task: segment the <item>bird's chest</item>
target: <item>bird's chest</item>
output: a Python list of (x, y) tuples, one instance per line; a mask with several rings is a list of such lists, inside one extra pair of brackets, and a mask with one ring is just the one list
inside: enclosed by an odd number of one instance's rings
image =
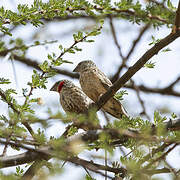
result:
[(80, 77), (80, 84), (82, 89), (86, 95), (92, 99), (92, 100), (97, 101), (100, 94), (99, 89), (99, 84), (97, 82), (98, 80), (97, 79), (96, 72), (91, 70), (92, 71), (87, 71), (81, 74)]
[(70, 111), (71, 108), (69, 104), (70, 104), (69, 101), (69, 100), (66, 95), (65, 95), (61, 93), (60, 98), (60, 103), (62, 106), (63, 109), (65, 109), (63, 110), (67, 112)]
[(94, 83), (93, 85), (94, 78), (93, 74), (89, 72), (84, 72), (80, 77), (80, 84), (83, 90), (85, 89), (86, 92), (86, 89), (90, 88), (90, 86), (92, 90)]
[(69, 90), (65, 90), (67, 91), (63, 90), (60, 94), (60, 102), (64, 111), (74, 113), (80, 113), (85, 111), (86, 110), (87, 110), (89, 103), (83, 92), (82, 92), (77, 89), (73, 89)]

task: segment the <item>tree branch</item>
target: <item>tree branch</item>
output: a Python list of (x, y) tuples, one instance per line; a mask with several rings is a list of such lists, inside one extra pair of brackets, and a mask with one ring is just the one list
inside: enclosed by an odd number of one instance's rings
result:
[[(56, 153), (52, 153), (54, 152), (49, 150), (51, 149), (47, 147), (43, 149), (36, 149), (25, 146), (21, 144), (17, 144), (12, 142), (9, 142), (10, 144), (15, 146), (17, 147), (21, 147), (26, 149), (29, 150), (28, 152), (17, 155), (6, 157), (4, 157), (0, 158), (0, 162), (3, 168), (4, 167), (8, 167), (16, 165), (24, 164), (28, 162), (31, 162), (35, 160), (40, 160), (44, 159), (47, 160), (50, 158), (55, 157), (59, 159), (67, 161), (73, 163), (73, 164), (82, 166), (94, 172), (102, 174), (102, 173), (97, 171), (97, 169), (100, 170), (105, 170), (116, 173), (124, 173), (127, 171), (123, 168), (114, 168), (107, 166), (102, 165), (91, 162), (93, 161), (88, 161), (69, 155), (65, 157), (59, 154), (59, 155)], [(62, 149), (57, 149), (60, 151), (64, 152), (64, 148)], [(5, 143), (5, 141), (0, 140), (0, 143)]]
[[(155, 93), (165, 95), (169, 95), (173, 96), (180, 97), (180, 93), (177, 92), (172, 89), (167, 91), (167, 89), (170, 89), (166, 87), (164, 88), (153, 88), (147, 87), (143, 85), (138, 85), (140, 86), (137, 86), (139, 90), (143, 91), (144, 92), (151, 93)], [(29, 58), (22, 57), (20, 56), (14, 55), (14, 60), (15, 60), (26, 65), (34, 68), (40, 71), (42, 71), (39, 66), (38, 62)], [(57, 69), (52, 69), (55, 71), (59, 74), (60, 74), (73, 78), (77, 79), (79, 78), (79, 74), (77, 73), (73, 73), (67, 70)], [(128, 88), (134, 90), (134, 88), (131, 84), (127, 84), (122, 87)], [(4, 52), (0, 52), (0, 56), (4, 56), (7, 54)]]
[[(88, 18), (92, 18), (93, 19), (109, 17), (110, 14), (114, 14), (113, 15), (113, 17), (119, 17), (120, 15), (133, 16), (138, 18), (142, 18), (142, 15), (140, 15), (134, 11), (129, 9), (122, 9), (111, 7), (113, 8), (108, 8), (108, 10), (104, 9), (104, 7), (96, 6), (98, 5), (93, 5), (93, 9), (97, 10), (95, 15), (88, 15)], [(65, 9), (64, 10), (64, 11), (68, 11), (70, 13), (77, 12), (77, 15), (75, 16), (66, 16), (68, 17), (62, 16), (64, 17), (60, 16), (59, 15), (60, 10), (58, 9), (51, 9), (52, 13), (56, 13), (57, 15), (58, 16), (54, 16), (53, 19), (66, 20), (70, 18), (73, 19), (77, 17), (80, 18), (87, 18), (87, 16), (80, 12), (86, 11), (88, 9), (83, 7), (79, 8), (73, 8), (69, 7)], [(40, 10), (33, 12), (33, 16), (34, 15), (40, 16), (39, 20), (44, 20), (48, 21), (52, 20), (52, 18), (48, 18), (46, 14), (47, 12), (48, 11), (41, 9), (43, 10)], [(147, 14), (147, 18), (150, 20), (156, 20), (163, 23), (164, 24), (171, 24), (171, 22), (158, 16)], [(11, 20), (6, 18), (7, 19), (3, 19), (2, 24), (9, 24), (18, 23), (14, 20), (12, 23)], [(28, 19), (23, 19), (23, 21), (28, 22)], [(101, 12), (105, 12), (101, 14), (100, 14)], [(79, 15), (78, 13), (79, 11)], [(110, 10), (110, 13), (109, 12)], [(18, 17), (18, 14), (17, 15)]]
[(14, 166), (21, 165), (26, 163), (30, 163), (38, 159), (41, 159), (43, 157), (44, 160), (47, 156), (42, 156), (42, 154), (36, 152), (28, 151), (26, 152), (21, 154), (10, 156), (8, 156), (0, 157), (0, 161), (1, 165), (0, 167), (3, 168)]
[[(28, 66), (32, 67), (38, 70), (42, 71), (39, 66), (39, 63), (36, 61), (29, 58), (24, 57), (20, 56), (14, 54), (14, 56), (13, 54), (14, 60), (15, 60), (22, 63), (27, 65)], [(72, 78), (79, 78), (79, 74), (70, 72), (69, 71), (60, 69), (52, 68), (52, 70), (53, 70), (59, 74), (66, 75)], [(8, 50), (4, 50), (6, 51), (1, 51), (0, 54), (0, 56), (6, 56), (8, 54)]]
[(180, 2), (179, 0), (178, 7), (176, 12), (176, 16), (175, 23), (176, 31), (180, 31)]
[(95, 104), (98, 109), (98, 110), (114, 95), (129, 79), (138, 71), (142, 68), (147, 61), (155, 55), (163, 48), (172, 42), (180, 36), (180, 30), (175, 33), (172, 33), (167, 36), (163, 39), (161, 40), (157, 43), (142, 56), (133, 66), (129, 68), (127, 72), (109, 88), (107, 92), (100, 97), (99, 101), (95, 102), (97, 103)]
[(134, 90), (135, 90), (137, 97), (140, 103), (142, 108), (142, 113), (141, 111), (140, 115), (145, 115), (150, 122), (150, 118), (146, 111), (145, 105), (143, 100), (142, 99), (140, 95), (140, 88), (139, 90), (138, 85), (137, 87), (135, 83), (131, 78), (130, 80), (131, 82)]
[[(70, 157), (71, 158), (65, 158), (57, 156), (57, 154), (50, 151), (48, 150), (52, 149), (50, 147), (46, 147), (42, 149), (35, 149), (31, 147), (23, 145), (19, 143), (15, 143), (11, 141), (12, 142), (8, 142), (10, 146), (11, 145), (12, 145), (16, 147), (20, 147), (28, 150), (28, 152), (13, 156), (5, 157), (0, 157), (0, 163), (2, 168), (19, 165), (35, 161), (38, 161), (43, 159), (48, 160), (52, 157), (56, 157), (56, 156), (61, 159), (64, 160), (71, 162), (78, 165), (83, 165), (81, 166), (87, 165), (86, 168), (92, 171), (94, 170), (94, 166), (90, 165), (91, 161), (87, 161)], [(122, 142), (122, 135), (129, 137), (130, 138), (141, 139), (145, 138), (140, 135), (140, 132), (135, 132), (128, 130), (105, 129), (101, 130), (104, 131), (108, 133), (111, 137), (116, 139), (120, 137)], [(99, 133), (101, 133), (101, 131), (98, 132), (94, 130), (92, 130), (74, 136), (67, 139), (67, 143), (69, 144), (70, 142), (77, 141), (77, 139), (80, 139), (85, 142), (92, 142), (98, 139), (99, 137)], [(176, 120), (167, 122), (166, 125), (168, 130), (172, 130), (171, 128), (180, 130), (180, 118)], [(120, 171), (120, 172), (123, 171), (124, 172), (125, 170), (121, 168), (115, 169), (110, 167), (94, 164), (96, 167), (96, 169), (105, 170), (116, 173)], [(175, 143), (173, 142), (167, 142), (158, 149), (154, 150), (153, 154), (163, 150), (172, 143)], [(29, 170), (33, 170), (34, 173), (34, 168), (39, 163), (36, 163), (27, 171), (33, 173)], [(147, 136), (146, 140), (153, 141), (157, 141), (153, 138), (148, 138)], [(0, 140), (1, 145), (2, 144), (6, 144), (7, 142), (3, 140)], [(150, 156), (145, 156), (144, 159), (145, 160)], [(64, 151), (64, 147), (62, 150), (60, 146), (59, 152), (60, 150)], [(175, 127), (179, 127), (179, 128), (175, 128)]]
[[(165, 87), (166, 88), (155, 88), (147, 87), (143, 85), (138, 85), (140, 86), (137, 86), (139, 90), (147, 93), (155, 93), (163, 95), (169, 95), (173, 96), (180, 97), (180, 92), (177, 92), (172, 89), (169, 89)], [(134, 88), (132, 84), (127, 84), (122, 87), (128, 88), (134, 90)]]

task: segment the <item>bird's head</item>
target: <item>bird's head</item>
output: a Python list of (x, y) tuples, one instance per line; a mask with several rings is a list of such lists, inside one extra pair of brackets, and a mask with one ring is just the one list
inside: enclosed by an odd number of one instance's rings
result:
[(71, 88), (75, 86), (71, 81), (67, 80), (61, 80), (59, 81), (58, 81), (51, 87), (50, 91), (55, 91), (60, 93), (62, 89), (62, 88), (66, 87), (67, 88)]
[(74, 72), (80, 72), (80, 73), (87, 69), (88, 68), (92, 68), (96, 67), (95, 63), (94, 62), (90, 60), (85, 60), (87, 61), (83, 61), (78, 64), (73, 71)]

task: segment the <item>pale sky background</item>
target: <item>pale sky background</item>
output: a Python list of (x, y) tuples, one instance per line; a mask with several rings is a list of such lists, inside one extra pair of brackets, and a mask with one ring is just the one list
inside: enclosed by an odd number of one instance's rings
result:
[[(73, 61), (74, 64), (63, 64), (60, 68), (72, 71), (79, 61), (90, 59), (96, 62), (97, 66), (106, 74), (109, 76), (115, 72), (121, 59), (119, 57), (118, 51), (113, 41), (108, 22), (106, 22), (102, 34), (94, 38), (96, 43), (82, 43), (77, 46), (84, 50), (73, 55), (72, 54), (64, 56), (64, 58)], [(165, 53), (160, 52), (157, 56), (155, 56), (150, 60), (156, 63), (155, 69), (150, 69), (142, 68), (133, 78), (140, 84), (144, 84), (151, 87), (155, 86), (162, 87), (167, 85), (178, 76), (180, 76), (180, 44), (178, 39), (167, 47), (173, 50)], [(58, 43), (52, 44), (48, 46), (48, 49), (42, 46), (29, 49), (28, 54), (29, 57), (40, 62), (47, 59), (47, 54), (53, 52), (60, 53), (58, 49), (59, 44), (61, 44), (65, 47), (69, 47), (73, 42), (72, 29), (76, 30), (78, 28), (85, 27), (87, 23), (87, 20), (75, 20), (73, 21), (50, 23), (47, 30), (42, 28), (42, 32), (40, 36), (40, 40), (58, 40)], [(0, 60), (0, 77), (9, 78), (13, 84), (6, 86), (9, 88), (11, 87), (16, 89), (19, 94), (17, 95), (19, 102), (23, 101), (22, 94), (22, 88), (28, 87), (26, 82), (31, 81), (32, 69), (22, 64), (15, 61), (15, 67), (17, 79), (17, 83), (15, 82), (14, 73), (11, 62), (6, 59), (6, 58)], [(142, 93), (141, 96), (145, 102), (148, 113), (152, 120), (153, 111), (165, 106), (169, 107), (170, 111), (174, 112), (179, 116), (180, 99), (169, 96), (163, 96), (156, 94), (146, 94)], [(54, 107), (55, 111), (60, 108), (59, 101), (57, 102), (58, 94), (50, 92), (48, 90), (55, 81), (66, 77), (59, 75), (48, 81), (47, 90), (34, 90), (33, 95), (35, 97), (41, 97), (44, 101), (44, 105), (40, 106), (37, 105), (38, 111), (38, 115), (45, 118), (47, 115), (46, 111), (48, 107)], [(133, 30), (141, 28), (139, 26), (129, 23), (128, 24), (121, 20), (115, 20), (116, 30), (118, 30), (118, 41), (120, 42), (123, 52), (127, 52), (133, 40), (137, 37), (138, 31)], [(132, 56), (129, 62), (129, 66), (133, 65), (150, 47), (148, 44), (152, 41), (151, 38), (152, 34), (156, 38), (162, 38), (170, 33), (170, 29), (163, 27), (159, 31), (151, 29), (145, 35)], [(137, 116), (142, 110), (140, 105), (133, 91), (128, 90), (128, 96), (124, 96), (123, 103), (130, 115)], [(60, 179), (72, 179), (77, 180), (85, 174), (85, 171), (80, 167), (68, 164), (65, 164), (65, 173), (60, 176)], [(13, 33), (13, 38), (21, 37), (26, 39), (28, 44), (31, 44), (30, 39), (32, 35), (37, 29), (31, 25), (22, 26)], [(180, 148), (178, 147), (175, 151), (171, 152), (168, 157), (168, 162), (176, 168), (180, 168)], [(58, 122), (48, 129), (47, 136), (58, 136), (63, 132), (65, 127), (62, 123)], [(16, 4), (11, 0), (1, 0), (0, 5), (15, 11)], [(6, 113), (7, 105), (0, 101), (1, 110), (1, 114)], [(16, 2), (21, 3), (31, 4), (33, 0), (16, 0)], [(88, 152), (90, 154), (102, 155), (103, 151), (99, 152)], [(15, 168), (4, 169), (7, 173)], [(86, 151), (79, 156), (84, 158), (87, 151)], [(178, 0), (174, 0), (173, 3), (177, 7)], [(78, 80), (72, 80), (75, 84), (79, 85)], [(18, 153), (10, 150), (9, 155), (16, 153)], [(97, 176), (96, 179), (105, 179), (101, 176)], [(51, 179), (59, 179), (59, 176), (59, 175)], [(37, 126), (33, 126), (34, 130), (38, 128)], [(177, 90), (180, 89), (178, 84)], [(170, 117), (169, 113), (166, 117)], [(120, 154), (117, 149), (117, 154)], [(98, 114), (102, 117), (101, 113)], [(47, 34), (49, 31), (49, 37)], [(43, 34), (44, 30), (46, 33)]]

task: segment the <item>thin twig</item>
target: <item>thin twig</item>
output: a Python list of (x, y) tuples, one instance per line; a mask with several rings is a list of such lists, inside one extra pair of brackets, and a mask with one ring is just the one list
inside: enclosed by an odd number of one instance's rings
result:
[[(124, 151), (123, 146), (120, 146), (119, 149), (121, 152), (123, 156), (123, 158), (126, 154), (125, 149)], [(120, 154), (120, 156), (121, 156), (121, 155)]]
[(131, 55), (132, 55), (134, 51), (137, 46), (137, 45), (140, 41), (147, 30), (149, 29), (150, 25), (151, 24), (146, 24), (145, 26), (141, 28), (139, 34), (135, 40), (134, 40), (130, 50), (129, 51), (126, 57), (124, 58), (129, 59)]
[(109, 124), (110, 120), (106, 112), (102, 110), (104, 116), (107, 124)]
[(93, 179), (91, 175), (87, 169), (86, 167), (82, 166), (90, 178)]
[[(107, 166), (107, 150), (105, 148), (105, 166)], [(107, 180), (107, 170), (105, 170), (105, 180)]]
[(134, 40), (130, 50), (129, 51), (126, 56), (126, 57), (123, 58), (123, 61), (119, 67), (117, 71), (111, 79), (112, 83), (113, 83), (118, 79), (121, 72), (124, 67), (126, 67), (126, 64), (130, 57), (133, 53), (135, 49), (137, 46), (137, 45), (140, 41), (147, 30), (149, 29), (150, 25), (151, 24), (149, 24), (145, 25), (140, 31), (139, 34), (135, 40)]
[(175, 25), (175, 32), (180, 31), (180, 0), (179, 0), (178, 7), (176, 12)]
[(142, 99), (140, 95), (140, 91), (137, 86), (136, 86), (134, 81), (131, 79), (130, 82), (131, 82), (133, 86), (135, 91), (136, 91), (136, 94), (140, 103), (143, 110), (140, 114), (144, 115), (143, 114), (147, 117), (147, 118), (150, 122), (150, 118), (146, 111), (145, 105), (143, 100)]
[(167, 167), (168, 165), (168, 167), (174, 175), (177, 179), (178, 177), (178, 175), (176, 171), (167, 161), (167, 159), (165, 159), (164, 162)]
[(67, 161), (64, 161), (61, 167), (61, 169), (64, 167)]
[(147, 165), (142, 169), (149, 169), (147, 168), (152, 167), (150, 166), (156, 162), (158, 162), (166, 157), (178, 144), (176, 142), (173, 147), (172, 145), (171, 149), (170, 147), (168, 151), (167, 151), (159, 157), (153, 160)]
[(140, 163), (142, 164), (151, 158), (157, 153), (159, 152), (163, 152), (165, 149), (166, 148), (172, 144), (173, 143), (163, 143), (160, 147), (152, 150), (153, 151), (148, 154), (142, 159), (141, 159)]
[(12, 132), (11, 133), (8, 137), (7, 136), (6, 143), (4, 146), (3, 152), (1, 156), (6, 156), (8, 145), (9, 142), (11, 138)]
[[(113, 20), (110, 16), (110, 23), (111, 31), (113, 36), (114, 42), (117, 48), (118, 48), (119, 54), (123, 61), (124, 61), (124, 57), (122, 53), (122, 50), (119, 43), (118, 42), (115, 29), (113, 22)], [(123, 65), (123, 62), (122, 63)]]
[[(162, 95), (167, 95), (171, 96), (180, 97), (180, 92), (176, 91), (173, 89), (169, 88), (169, 86), (162, 88), (149, 87), (142, 85), (137, 85), (138, 89), (141, 91), (148, 93), (154, 93)], [(133, 88), (132, 84), (126, 84), (122, 86), (125, 88), (126, 88), (134, 90), (134, 86)]]

